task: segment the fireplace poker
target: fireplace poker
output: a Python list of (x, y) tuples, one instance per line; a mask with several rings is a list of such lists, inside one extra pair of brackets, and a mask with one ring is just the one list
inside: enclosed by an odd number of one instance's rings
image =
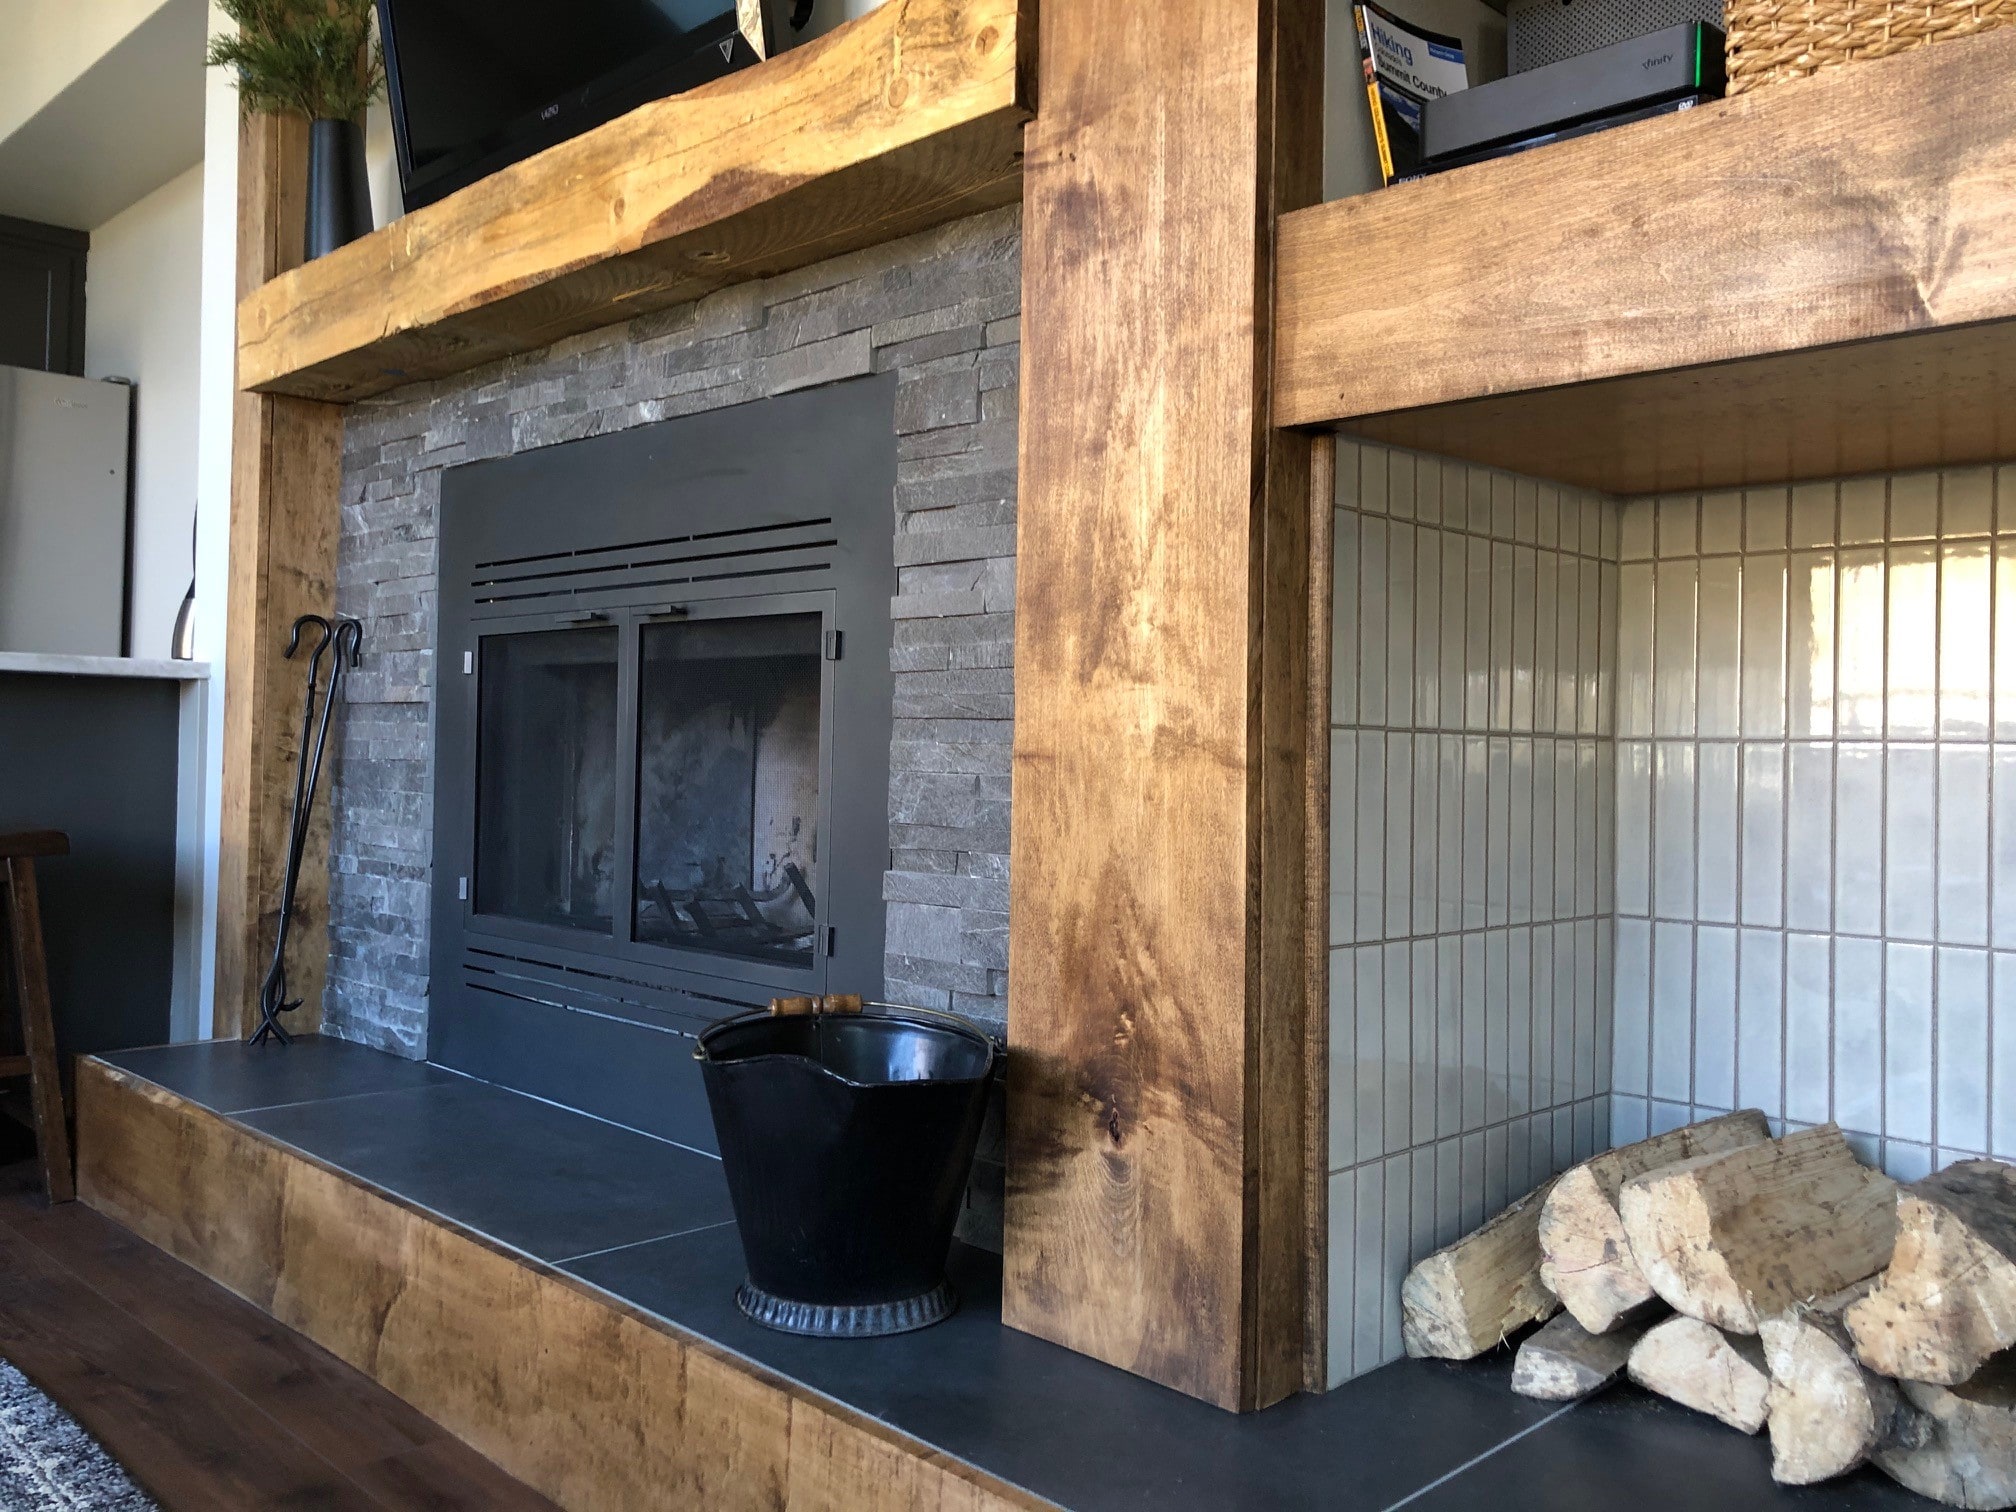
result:
[[(321, 632), (309, 656), (307, 685), (301, 726), (280, 909), (273, 958), (259, 995), (261, 1021), (247, 1042), (255, 1046), (270, 1037), (281, 1045), (292, 1041), (279, 1016), (300, 1006), (301, 999), (288, 1000), (285, 958), (295, 903), (299, 873), (326, 748), (332, 712), (347, 668), (354, 668), (360, 660), (363, 626), (355, 619), (330, 620), (311, 614), (296, 619), (285, 654), (291, 661), (301, 647), (304, 626)], [(326, 688), (320, 687), (323, 656), (334, 651)]]

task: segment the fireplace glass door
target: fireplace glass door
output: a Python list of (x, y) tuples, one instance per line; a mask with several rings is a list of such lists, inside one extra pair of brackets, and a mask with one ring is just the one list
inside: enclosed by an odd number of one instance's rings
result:
[(639, 628), (634, 936), (637, 942), (810, 968), (815, 960), (822, 753), (823, 618), (814, 612), (663, 621)]
[(618, 631), (610, 626), (485, 635), (481, 641), (475, 908), (478, 912), (540, 925), (608, 935), (612, 928), (617, 835)]

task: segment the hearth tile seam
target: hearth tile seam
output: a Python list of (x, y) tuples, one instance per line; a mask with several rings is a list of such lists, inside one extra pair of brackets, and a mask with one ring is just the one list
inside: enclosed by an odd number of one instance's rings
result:
[(454, 1076), (615, 1128), (718, 1162), (721, 1157), (717, 1154), (565, 1104), (482, 1078), (455, 1068), (429, 1061), (425, 1063)]
[(1555, 1422), (1583, 1404), (1584, 1398), (1568, 1403), (1488, 1449), (1452, 1469), (1384, 1508), (1382, 1512), (1396, 1512), (1463, 1475), (1502, 1451)]
[(236, 1119), (264, 1113), (393, 1094), (425, 1090), (430, 1086), (442, 1084), (437, 1082), (405, 1087), (378, 1088), (349, 1093), (335, 1094), (323, 1097), (300, 1098), (296, 1100), (237, 1109), (211, 1108), (224, 1117)]
[(665, 1240), (688, 1236), (735, 1225), (732, 1218), (653, 1235), (633, 1241), (546, 1262), (553, 1265), (562, 1267), (655, 1243)]

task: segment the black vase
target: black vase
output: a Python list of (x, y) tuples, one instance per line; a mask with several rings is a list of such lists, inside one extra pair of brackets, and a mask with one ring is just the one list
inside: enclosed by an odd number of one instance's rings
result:
[(363, 130), (358, 122), (326, 119), (311, 121), (304, 257), (310, 261), (373, 230), (366, 169)]

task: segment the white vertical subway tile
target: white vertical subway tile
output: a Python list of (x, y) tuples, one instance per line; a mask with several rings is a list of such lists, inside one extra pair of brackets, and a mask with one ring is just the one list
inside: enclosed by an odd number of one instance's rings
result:
[(1388, 626), (1387, 601), (1389, 575), (1388, 550), (1392, 527), (1389, 521), (1367, 517), (1361, 523), (1359, 591), (1357, 606), (1359, 625), (1359, 724), (1369, 726), (1383, 726), (1387, 720), (1386, 678)]
[(1388, 491), (1387, 477), (1390, 448), (1368, 444), (1360, 447), (1359, 474), (1359, 507), (1367, 513), (1386, 514)]
[(1935, 470), (1892, 475), (1889, 479), (1889, 540), (1896, 541), (1935, 538), (1939, 532), (1939, 474)]
[(1422, 528), (1416, 534), (1415, 551), (1413, 653), (1412, 667), (1414, 676), (1413, 723), (1426, 730), (1438, 726), (1442, 716), (1440, 680), (1441, 671), (1442, 561), (1445, 537), (1439, 532)]
[(1934, 870), (1939, 762), (1935, 746), (1895, 744), (1886, 747), (1882, 925), (1879, 931), (1893, 938), (1928, 941), (1934, 938), (1937, 894)]
[(1439, 1057), (1437, 1042), (1440, 985), (1437, 976), (1436, 942), (1432, 939), (1417, 939), (1411, 944), (1410, 979), (1410, 1122), (1409, 1141), (1417, 1147), (1432, 1142), (1436, 1134)]
[(1984, 946), (1989, 943), (1990, 748), (1985, 745), (1949, 744), (1938, 748), (1938, 837), (1936, 869), (1938, 938), (1945, 943)]
[(1412, 781), (1414, 762), (1414, 737), (1406, 734), (1388, 734), (1384, 771), (1385, 837), (1384, 923), (1380, 937), (1389, 939), (1404, 938), (1410, 933), (1415, 847), (1412, 831), (1413, 810)]
[(1328, 938), (1331, 945), (1349, 943), (1355, 936), (1356, 912), (1356, 864), (1355, 831), (1357, 786), (1356, 777), (1356, 735), (1350, 730), (1332, 730), (1330, 737), (1330, 779), (1333, 798), (1330, 807)]
[(1512, 552), (1512, 595), (1510, 727), (1516, 732), (1529, 732), (1534, 728), (1536, 655), (1535, 642), (1537, 574), (1536, 553), (1528, 547), (1517, 547)]
[(1745, 557), (1742, 563), (1742, 601), (1740, 631), (1740, 659), (1741, 734), (1747, 738), (1782, 737), (1786, 728), (1786, 558), (1780, 554)]
[(1416, 474), (1416, 457), (1412, 453), (1393, 450), (1387, 453), (1387, 487), (1388, 513), (1396, 519), (1411, 520), (1415, 514)]
[(1662, 558), (1686, 557), (1696, 555), (1699, 549), (1698, 520), (1698, 495), (1665, 495), (1655, 501), (1657, 555)]
[(1412, 786), (1413, 809), (1411, 851), (1412, 865), (1412, 923), (1408, 932), (1417, 936), (1432, 935), (1437, 927), (1438, 895), (1438, 871), (1441, 853), (1441, 838), (1438, 831), (1440, 757), (1441, 736), (1424, 733), (1416, 736), (1413, 747), (1414, 759)]
[(1436, 879), (1437, 895), (1437, 927), (1446, 933), (1463, 927), (1464, 848), (1465, 746), (1461, 735), (1445, 734), (1437, 738), (1438, 778)]
[(1831, 553), (1799, 553), (1789, 557), (1787, 574), (1786, 643), (1787, 731), (1793, 738), (1824, 738), (1835, 734), (1836, 666), (1836, 563)]
[(1612, 1126), (1611, 1131), (1613, 1145), (1619, 1147), (1648, 1137), (1647, 1113), (1648, 1105), (1644, 1097), (1614, 1096), (1610, 1098)]
[(1483, 731), (1490, 723), (1492, 682), (1490, 664), (1492, 593), (1491, 544), (1486, 540), (1475, 536), (1467, 541), (1467, 580), (1464, 591), (1467, 618), (1464, 681), (1464, 705), (1463, 728)]
[(1358, 593), (1360, 516), (1354, 511), (1338, 510), (1333, 517), (1332, 561), (1337, 602), (1331, 625), (1331, 718), (1332, 724), (1355, 725), (1358, 715), (1358, 616), (1356, 608)]
[(1738, 1106), (1756, 1107), (1773, 1117), (1782, 1116), (1782, 1087), (1784, 1067), (1783, 1002), (1783, 937), (1778, 931), (1745, 929), (1741, 934), (1739, 944), (1737, 1022)]
[(1834, 887), (1835, 927), (1845, 932), (1875, 936), (1883, 930), (1883, 747), (1878, 744), (1844, 744), (1836, 752), (1836, 812), (1841, 818), (1836, 830)]
[(1356, 874), (1355, 938), (1361, 942), (1381, 939), (1384, 933), (1385, 807), (1385, 735), (1376, 731), (1360, 731), (1357, 736), (1356, 776), (1357, 780), (1355, 836)]
[(1702, 742), (1697, 751), (1696, 848), (1696, 917), (1704, 922), (1735, 923), (1738, 917), (1740, 748), (1732, 742)]
[(1493, 737), (1487, 747), (1486, 924), (1487, 928), (1501, 928), (1508, 922), (1509, 904), (1511, 765), (1509, 739)]
[(1599, 667), (1601, 653), (1601, 595), (1602, 565), (1594, 560), (1585, 560), (1580, 567), (1580, 603), (1578, 627), (1579, 662), (1579, 711), (1577, 729), (1583, 735), (1594, 735), (1598, 728), (1598, 703), (1601, 686)]
[(1992, 563), (1987, 539), (1950, 542), (1941, 548), (1938, 593), (1939, 685), (1938, 722), (1940, 738), (1982, 740), (1991, 734)]
[(1997, 952), (1991, 956), (1991, 973), (1990, 1146), (1989, 1153), (2000, 1159), (2016, 1158), (2016, 955)]
[(1577, 917), (1589, 918), (1596, 910), (1596, 878), (1599, 862), (1599, 794), (1604, 790), (1599, 775), (1599, 758), (1608, 758), (1608, 751), (1591, 738), (1575, 744), (1577, 812), (1573, 910)]
[(1992, 945), (2004, 949), (2016, 948), (2016, 749), (1998, 745), (1992, 756), (1990, 896)]
[[(1892, 943), (1886, 947), (1884, 994), (1882, 1004), (1882, 1037), (1884, 1072), (1882, 1129), (1886, 1136), (1929, 1144), (1933, 1137), (1933, 1080), (1934, 950), (1924, 945)], [(1839, 1068), (1862, 1063), (1837, 1060), (1837, 1097), (1840, 1083), (1848, 1079)]]
[(1586, 557), (1597, 558), (1603, 554), (1603, 520), (1610, 503), (1606, 496), (1587, 490), (1578, 490), (1582, 519), (1581, 553)]
[(1606, 562), (1599, 568), (1599, 610), (1597, 674), (1597, 733), (1609, 738), (1615, 734), (1616, 675), (1616, 644), (1619, 615), (1619, 570), (1615, 564)]
[[(1593, 1062), (1596, 1078), (1595, 1091), (1607, 1093), (1613, 1084), (1612, 1076), (1615, 1060), (1615, 1028), (1613, 1002), (1616, 922), (1613, 917), (1592, 921), (1596, 937), (1590, 997), (1596, 1020)], [(1607, 1126), (1607, 1112), (1602, 1121)]]
[(1486, 1215), (1483, 1208), (1483, 1140), (1481, 1132), (1467, 1133), (1459, 1142), (1463, 1186), (1462, 1201), (1464, 1226), (1466, 1230), (1478, 1227)]
[(1620, 609), (1616, 654), (1616, 731), (1619, 737), (1642, 737), (1654, 734), (1654, 687), (1653, 634), (1655, 619), (1655, 570), (1649, 563), (1634, 563), (1620, 567)]
[(1333, 502), (1337, 508), (1356, 510), (1359, 506), (1363, 447), (1360, 443), (1338, 436), (1335, 445), (1335, 460), (1333, 476)]
[(1355, 1012), (1357, 976), (1353, 952), (1347, 948), (1333, 948), (1329, 955), (1328, 1051), (1329, 1087), (1328, 1167), (1335, 1171), (1356, 1163), (1358, 1148), (1356, 1110), (1358, 1088), (1356, 1019)]
[(1563, 923), (1553, 927), (1553, 981), (1555, 996), (1553, 1032), (1553, 1069), (1557, 1104), (1572, 1097), (1575, 1077), (1575, 1040), (1579, 1022), (1577, 998), (1579, 979), (1575, 958), (1575, 932), (1573, 924)]
[[(1785, 989), (1785, 1118), (1817, 1124), (1832, 1118), (1831, 1071), (1833, 969), (1830, 938), (1824, 935), (1795, 933), (1786, 936)], [(1877, 1063), (1873, 1055), (1866, 1065), (1873, 1068)]]
[(1933, 1168), (1932, 1154), (1928, 1146), (1892, 1139), (1883, 1140), (1881, 1167), (1894, 1181), (1906, 1184), (1919, 1180), (1930, 1174)]
[(1328, 1211), (1331, 1239), (1327, 1247), (1326, 1283), (1330, 1305), (1327, 1309), (1327, 1385), (1333, 1388), (1355, 1375), (1353, 1358), (1356, 1239), (1355, 1205), (1356, 1177), (1352, 1171), (1338, 1171), (1328, 1178)]
[(1882, 550), (1841, 551), (1838, 560), (1837, 616), (1838, 634), (1835, 733), (1843, 739), (1881, 738), (1886, 732), (1884, 697), (1885, 601), (1885, 564)]
[(1581, 796), (1576, 787), (1577, 743), (1566, 739), (1555, 741), (1554, 828), (1553, 850), (1554, 858), (1554, 917), (1561, 918), (1571, 917), (1575, 906)]
[(1387, 705), (1376, 721), (1391, 728), (1405, 729), (1417, 723), (1413, 706), (1415, 645), (1414, 633), (1415, 609), (1413, 599), (1416, 567), (1414, 549), (1415, 527), (1395, 521), (1390, 527), (1387, 549), (1386, 627), (1385, 640), (1387, 663), (1384, 674)]
[(1512, 480), (1515, 518), (1514, 537), (1520, 542), (1530, 545), (1538, 540), (1538, 480), (1530, 477), (1517, 477)]
[(1445, 1247), (1464, 1233), (1461, 1181), (1460, 1139), (1450, 1138), (1437, 1144), (1435, 1148), (1436, 1196), (1437, 1227), (1436, 1232), (1436, 1248)]
[(1785, 776), (1787, 748), (1776, 742), (1755, 742), (1742, 747), (1742, 790), (1740, 919), (1746, 925), (1774, 927), (1782, 925), (1785, 878), (1786, 809)]
[[(1554, 895), (1557, 782), (1556, 740), (1539, 740), (1534, 745), (1534, 786), (1532, 837), (1532, 916), (1536, 921), (1550, 919), (1556, 916)], [(1572, 803), (1572, 794), (1565, 800)]]
[(1844, 546), (1876, 544), (1886, 539), (1887, 484), (1883, 476), (1844, 479), (1839, 486), (1838, 520), (1838, 542)]
[(1385, 1153), (1384, 1066), (1385, 1061), (1384, 954), (1382, 945), (1357, 946), (1353, 952), (1354, 989), (1353, 994), (1356, 1043), (1354, 1051), (1355, 1083), (1353, 1110), (1356, 1128), (1352, 1160), (1361, 1163)]
[(1512, 1196), (1519, 1195), (1510, 1188), (1508, 1153), (1508, 1131), (1503, 1124), (1486, 1129), (1484, 1136), (1484, 1208), (1487, 1213), (1496, 1213), (1503, 1210)]
[[(2016, 540), (2001, 537), (1994, 542), (1993, 580), (1992, 697), (1993, 736), (1998, 741), (2016, 741)], [(2004, 498), (1997, 506), (2016, 520), (2016, 502)], [(2012, 473), (2008, 491), (2016, 494), (2016, 473)]]
[(1486, 1017), (1483, 1117), (1486, 1123), (1500, 1123), (1508, 1114), (1508, 1083), (1510, 1071), (1510, 1004), (1507, 931), (1493, 928), (1484, 935), (1484, 998)]
[(1840, 935), (1834, 941), (1834, 1011), (1833, 1064), (1840, 1072), (1833, 1079), (1833, 1118), (1844, 1127), (1861, 1133), (1883, 1132), (1883, 1104), (1886, 1076), (1877, 1073), (1884, 1065), (1883, 1022), (1885, 948), (1881, 941)]
[(1442, 504), (1443, 478), (1445, 467), (1455, 468), (1461, 464), (1447, 463), (1434, 456), (1423, 455), (1416, 458), (1416, 487), (1414, 516), (1418, 521), (1428, 524), (1441, 524), (1443, 519)]
[(1557, 640), (1555, 607), (1559, 592), (1559, 559), (1553, 553), (1542, 551), (1535, 558), (1534, 653), (1534, 689), (1533, 726), (1537, 731), (1550, 732), (1556, 728)]
[(1703, 926), (1697, 931), (1693, 989), (1694, 999), (1694, 1075), (1693, 1100), (1699, 1106), (1728, 1110), (1736, 1107), (1737, 1043), (1737, 930)]
[(1600, 541), (1602, 559), (1613, 564), (1618, 560), (1618, 543), (1621, 509), (1617, 499), (1599, 495), (1596, 500), (1601, 519)]
[(1480, 931), (1461, 936), (1463, 1025), (1462, 1042), (1462, 1126), (1467, 1131), (1481, 1126), (1485, 1118), (1485, 1099), (1488, 1007), (1485, 988), (1485, 935)]
[(1385, 1208), (1384, 1232), (1385, 1242), (1382, 1294), (1383, 1304), (1381, 1344), (1381, 1361), (1397, 1360), (1403, 1352), (1400, 1292), (1410, 1264), (1411, 1210), (1411, 1157), (1386, 1161), (1384, 1188)]
[(1654, 732), (1662, 736), (1692, 736), (1695, 732), (1696, 658), (1696, 576), (1699, 564), (1692, 559), (1662, 562), (1657, 568), (1654, 604)]
[(1798, 930), (1817, 931), (1832, 928), (1835, 747), (1824, 743), (1796, 743), (1788, 748), (1788, 786), (1786, 840), (1786, 926)]
[(1832, 482), (1815, 482), (1793, 486), (1790, 497), (1790, 528), (1789, 545), (1794, 548), (1836, 545), (1838, 485)]
[(1384, 1362), (1383, 1341), (1385, 1304), (1384, 1167), (1376, 1162), (1358, 1168), (1353, 1206), (1355, 1220), (1354, 1291), (1350, 1308), (1354, 1319), (1352, 1344), (1354, 1373), (1362, 1372)]
[(1614, 1043), (1612, 1072), (1614, 1089), (1638, 1095), (1648, 1095), (1651, 1060), (1651, 988), (1652, 926), (1646, 921), (1626, 918), (1617, 921), (1613, 989)]
[(1743, 551), (1743, 494), (1736, 489), (1705, 493), (1700, 500), (1700, 550), (1703, 555), (1732, 555)]
[[(1610, 1067), (1607, 1057), (1598, 1067), (1598, 1047), (1611, 1043), (1607, 1028), (1599, 1030), (1599, 1008), (1607, 1011), (1607, 994), (1599, 995), (1599, 927), (1596, 920), (1585, 917), (1574, 922), (1575, 999), (1576, 1025), (1574, 1048), (1574, 1096), (1585, 1101), (1607, 1085)], [(1607, 951), (1601, 956), (1607, 965)], [(1607, 988), (1607, 978), (1600, 985)]]
[(1528, 737), (1514, 737), (1509, 744), (1509, 781), (1507, 921), (1512, 924), (1528, 924), (1533, 918), (1533, 787), (1534, 741)]
[(1553, 728), (1562, 733), (1570, 733), (1577, 729), (1579, 718), (1580, 594), (1580, 561), (1564, 556), (1558, 562), (1553, 624), (1556, 635)]
[(1461, 730), (1465, 724), (1468, 591), (1468, 541), (1460, 535), (1446, 534), (1441, 539), (1440, 629), (1438, 638), (1439, 660), (1437, 679), (1440, 704), (1439, 725), (1445, 730)]
[(1412, 1078), (1410, 1062), (1414, 997), (1411, 978), (1412, 944), (1402, 941), (1385, 945), (1382, 968), (1385, 1023), (1382, 1044), (1385, 1054), (1382, 1097), (1384, 1117), (1382, 1149), (1387, 1152), (1405, 1150), (1412, 1138)]
[(1592, 757), (1596, 762), (1596, 859), (1594, 867), (1596, 884), (1594, 912), (1606, 918), (1615, 915), (1616, 849), (1614, 827), (1616, 815), (1616, 767), (1614, 742), (1592, 746)]
[(1693, 1005), (1694, 928), (1687, 924), (1660, 922), (1653, 926), (1651, 1092), (1653, 1097), (1688, 1102), (1691, 1096)]
[(1651, 886), (1652, 786), (1653, 744), (1648, 741), (1619, 741), (1615, 744), (1618, 775), (1616, 794), (1616, 908), (1621, 915), (1642, 916), (1651, 913)]
[(1490, 668), (1490, 726), (1495, 732), (1512, 729), (1514, 667), (1515, 547), (1504, 543), (1493, 543), (1491, 560), (1491, 617), (1488, 655)]
[(1561, 546), (1562, 538), (1560, 523), (1560, 489), (1558, 485), (1540, 479), (1536, 492), (1537, 527), (1536, 538), (1539, 545), (1551, 551)]
[(1534, 1105), (1532, 1066), (1532, 980), (1533, 934), (1532, 929), (1523, 927), (1508, 931), (1506, 968), (1508, 1033), (1506, 1099), (1509, 1113), (1516, 1116), (1530, 1111)]
[(1937, 955), (1936, 1021), (1937, 1055), (1936, 1137), (1942, 1146), (1979, 1154), (1988, 1153), (1990, 1014), (1989, 956), (1985, 950), (1942, 948)]
[(1941, 536), (1948, 538), (1989, 535), (1993, 528), (1993, 468), (1983, 467), (1948, 469), (1941, 477)]
[(1435, 1008), (1437, 1028), (1435, 1122), (1437, 1136), (1446, 1138), (1461, 1131), (1464, 1075), (1463, 1042), (1463, 992), (1460, 936), (1445, 933), (1436, 940)]
[(1746, 553), (1783, 552), (1788, 542), (1789, 490), (1783, 487), (1748, 489), (1744, 495), (1744, 549)]
[(1679, 919), (1693, 917), (1697, 854), (1695, 839), (1695, 751), (1691, 742), (1659, 741), (1654, 755), (1653, 912), (1657, 917)]
[(1440, 1247), (1436, 1241), (1436, 1172), (1435, 1153), (1431, 1146), (1410, 1151), (1410, 1213), (1409, 1264), (1416, 1263)]
[(1625, 562), (1648, 560), (1654, 555), (1654, 536), (1655, 507), (1651, 498), (1639, 497), (1625, 500), (1620, 507), (1620, 559)]
[(1938, 548), (1930, 544), (1898, 546), (1891, 550), (1888, 569), (1887, 679), (1883, 690), (1886, 736), (1893, 740), (1931, 739), (1938, 731), (1939, 630), (1940, 620)]
[(1481, 736), (1469, 736), (1464, 739), (1464, 798), (1463, 807), (1462, 916), (1464, 929), (1483, 928), (1486, 921), (1487, 838), (1488, 834), (1488, 740)]
[(1510, 541), (1516, 537), (1516, 503), (1513, 479), (1509, 474), (1491, 471), (1489, 475), (1491, 495), (1491, 533), (1496, 540)]

